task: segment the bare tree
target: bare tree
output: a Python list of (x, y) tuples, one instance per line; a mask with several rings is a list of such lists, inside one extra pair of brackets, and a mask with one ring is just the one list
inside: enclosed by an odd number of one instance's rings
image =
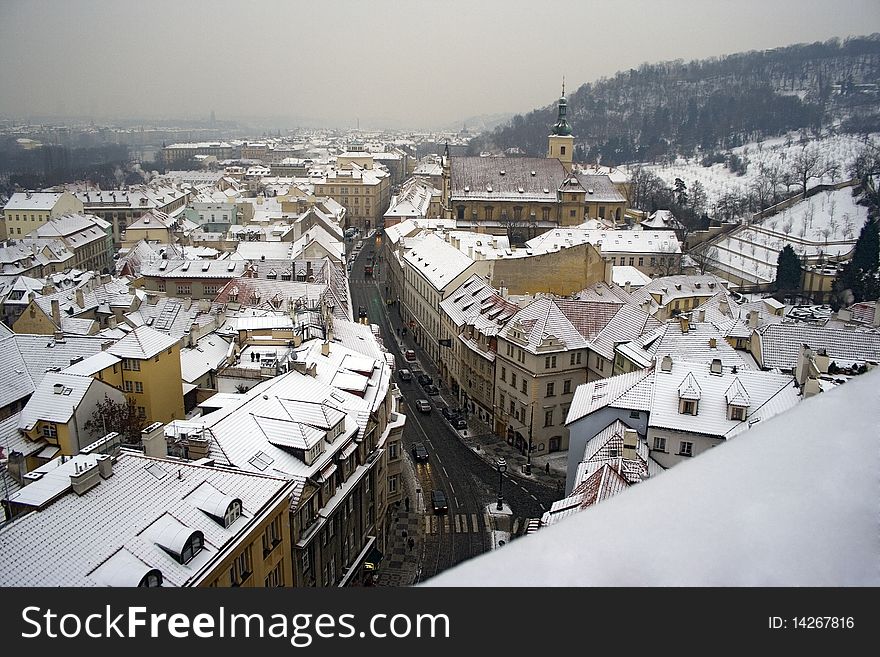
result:
[(710, 247), (691, 252), (687, 255), (692, 259), (699, 274), (705, 274), (715, 267), (718, 257), (718, 249), (714, 245)]
[(813, 179), (820, 179), (836, 170), (837, 165), (828, 161), (816, 145), (805, 143), (799, 152), (794, 155), (789, 164), (789, 171), (793, 179), (801, 186), (803, 193), (806, 197), (808, 182)]

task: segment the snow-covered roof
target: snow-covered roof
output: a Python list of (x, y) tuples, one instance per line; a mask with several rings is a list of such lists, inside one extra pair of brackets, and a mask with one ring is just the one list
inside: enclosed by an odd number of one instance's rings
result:
[(68, 422), (92, 384), (101, 384), (92, 377), (58, 372), (52, 372), (45, 375), (22, 411), (19, 422), (19, 427), (28, 430), (32, 429), (38, 421), (56, 422), (64, 424)]
[(801, 346), (805, 343), (815, 350), (824, 348), (830, 360), (841, 363), (862, 363), (868, 361), (880, 362), (880, 332), (871, 330), (854, 330), (812, 326), (801, 323), (791, 323), (786, 322), (764, 326), (757, 331), (760, 351), (760, 363), (762, 367), (790, 370), (796, 366)]
[(53, 209), (63, 193), (47, 192), (17, 192), (12, 194), (9, 200), (3, 208), (5, 212), (20, 210), (47, 211)]
[(182, 380), (191, 383), (210, 371), (218, 369), (225, 359), (231, 343), (214, 334), (210, 334), (199, 339), (194, 347), (181, 349), (180, 354)]
[(550, 230), (528, 241), (526, 245), (534, 250), (550, 251), (588, 243), (600, 248), (602, 253), (621, 253), (673, 255), (681, 253), (681, 246), (674, 231), (597, 229), (580, 226), (572, 226)]
[(473, 265), (473, 260), (434, 234), (428, 234), (413, 248), (404, 254), (403, 259), (412, 269), (420, 274), (436, 291), (443, 292), (451, 282)]
[[(79, 468), (93, 466), (99, 455), (78, 455), (61, 464), (59, 458), (37, 469), (44, 476), (12, 496), (12, 502), (32, 505), (39, 509), (0, 528), (0, 557), (5, 563), (15, 559), (16, 567), (3, 569), (0, 576), (3, 586), (137, 586), (142, 576), (154, 568), (161, 572), (164, 586), (188, 586), (197, 582), (208, 562), (217, 558), (223, 550), (254, 530), (260, 512), (291, 485), (283, 479), (236, 470), (207, 467), (184, 462), (171, 463), (124, 450), (113, 464), (113, 474), (82, 496), (70, 493), (70, 476)], [(204, 496), (195, 492), (207, 484), (225, 498), (242, 500), (242, 517), (227, 528), (204, 510)], [(204, 535), (204, 548), (195, 558), (183, 565), (168, 552), (168, 542), (181, 526), (187, 537), (197, 531)]]
[(153, 329), (148, 326), (139, 326), (108, 348), (108, 352), (121, 358), (147, 359), (157, 355), (163, 351), (172, 347), (178, 343), (178, 339)]

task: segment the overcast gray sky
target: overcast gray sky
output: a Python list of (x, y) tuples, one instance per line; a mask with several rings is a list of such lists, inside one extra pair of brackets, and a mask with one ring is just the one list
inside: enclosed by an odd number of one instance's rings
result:
[(347, 127), (381, 127), (395, 124), (414, 128), (443, 125), (481, 114), (520, 113), (552, 102), (558, 95), (563, 74), (569, 89), (645, 62), (695, 58), (880, 32), (880, 3), (876, 0), (530, 0), (313, 0), (309, 1), (241, 0), (114, 0), (0, 0), (0, 116), (74, 114), (101, 117), (208, 117), (213, 109), (218, 118), (269, 116)]

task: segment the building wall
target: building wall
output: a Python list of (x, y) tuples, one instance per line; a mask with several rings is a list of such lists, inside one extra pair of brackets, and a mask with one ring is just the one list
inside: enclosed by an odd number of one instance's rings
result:
[(492, 287), (505, 287), (511, 295), (545, 292), (565, 296), (575, 293), (597, 282), (606, 280), (606, 263), (599, 252), (590, 244), (583, 244), (551, 253), (531, 256), (526, 259), (509, 259), (478, 261), (478, 265), (488, 267)]
[(51, 318), (37, 305), (35, 301), (31, 301), (19, 317), (10, 328), (16, 333), (23, 334), (28, 334), (51, 335), (57, 330), (55, 325)]
[(44, 224), (51, 219), (68, 213), (83, 213), (83, 203), (72, 194), (64, 191), (58, 199), (53, 207), (49, 209), (33, 210), (17, 210), (3, 211), (3, 221), (0, 225), (5, 232), (1, 239), (22, 237)]
[[(122, 368), (123, 390), (126, 395), (134, 398), (136, 407), (143, 410), (148, 423), (157, 422), (168, 423), (175, 419), (185, 418), (180, 363), (180, 346), (176, 344), (154, 357), (147, 359), (136, 359), (140, 369), (126, 368), (124, 361)], [(141, 383), (143, 392), (137, 393), (137, 382)]]
[(149, 228), (128, 228), (125, 232), (122, 246), (130, 248), (142, 240), (166, 244), (170, 244), (173, 240), (169, 229), (160, 225)]
[[(723, 442), (723, 439), (687, 432), (650, 427), (647, 435), (651, 458), (667, 468), (697, 455)], [(680, 454), (680, 442), (692, 442), (692, 456), (685, 456)], [(666, 439), (666, 451), (661, 451), (654, 449), (655, 441), (657, 437)]]

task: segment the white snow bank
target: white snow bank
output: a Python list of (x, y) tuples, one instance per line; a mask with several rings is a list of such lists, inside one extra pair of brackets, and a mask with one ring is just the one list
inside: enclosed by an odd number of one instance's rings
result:
[(880, 586), (878, 562), (878, 516), (880, 452), (880, 371), (873, 371), (798, 405), (795, 409), (759, 425), (740, 436), (584, 512), (514, 542), (499, 551), (470, 560), (424, 583), (432, 586)]

